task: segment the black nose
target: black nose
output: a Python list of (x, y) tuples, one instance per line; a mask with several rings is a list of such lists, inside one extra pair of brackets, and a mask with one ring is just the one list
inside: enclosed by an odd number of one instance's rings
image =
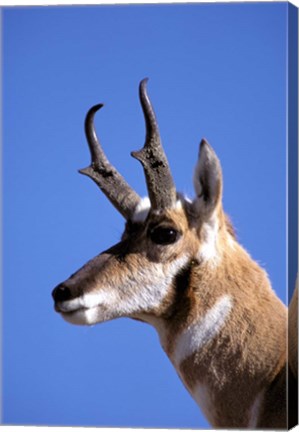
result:
[(64, 301), (69, 300), (71, 297), (71, 292), (69, 288), (62, 283), (63, 284), (59, 284), (57, 287), (56, 286), (52, 292), (52, 296), (55, 302)]

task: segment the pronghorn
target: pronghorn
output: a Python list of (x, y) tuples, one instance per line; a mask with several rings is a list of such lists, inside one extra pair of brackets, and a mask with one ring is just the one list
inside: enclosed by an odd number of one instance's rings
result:
[(161, 344), (184, 384), (213, 427), (232, 428), (287, 428), (286, 386), (287, 356), (287, 309), (272, 290), (267, 274), (249, 255), (237, 241), (233, 228), (222, 206), (222, 173), (220, 163), (213, 149), (204, 138), (201, 142), (194, 177), (195, 198), (191, 200), (176, 191), (167, 160), (162, 147), (156, 117), (147, 92), (145, 79), (140, 83), (139, 95), (146, 126), (146, 139), (142, 150), (130, 153), (143, 165), (149, 197), (141, 199), (106, 158), (95, 132), (94, 115), (103, 105), (96, 105), (89, 110), (85, 122), (85, 131), (91, 154), (91, 165), (79, 171), (94, 181), (126, 220), (125, 228), (120, 242), (92, 259), (68, 279), (53, 290), (55, 309), (68, 322), (80, 325), (90, 325), (121, 317), (130, 317), (153, 325), (158, 333)]

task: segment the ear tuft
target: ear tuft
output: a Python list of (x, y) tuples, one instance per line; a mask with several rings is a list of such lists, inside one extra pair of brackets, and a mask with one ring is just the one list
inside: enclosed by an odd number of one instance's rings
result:
[(208, 213), (214, 210), (218, 203), (220, 202), (222, 193), (222, 174), (220, 162), (213, 149), (205, 139), (202, 139), (200, 144), (199, 157), (198, 161), (196, 165), (193, 179), (196, 196), (194, 203), (198, 211)]

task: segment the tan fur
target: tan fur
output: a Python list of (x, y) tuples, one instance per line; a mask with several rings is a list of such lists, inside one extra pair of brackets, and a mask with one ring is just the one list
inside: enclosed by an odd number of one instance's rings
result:
[[(198, 383), (206, 384), (211, 390), (213, 408), (208, 420), (216, 427), (246, 427), (249, 419), (249, 408), (261, 390), (269, 387), (286, 364), (286, 337), (287, 321), (286, 308), (271, 289), (267, 275), (249, 256), (245, 250), (235, 242), (230, 248), (222, 248), (226, 237), (231, 235), (225, 224), (221, 226), (224, 232), (219, 233), (220, 243), (218, 247), (222, 255), (222, 260), (216, 272), (209, 269), (209, 265), (193, 265), (191, 281), (184, 307), (167, 324), (168, 332), (171, 337), (167, 346), (167, 353), (171, 357), (176, 341), (175, 335), (180, 333), (182, 325), (186, 326), (205, 310), (211, 308), (215, 299), (226, 293), (231, 294), (234, 300), (234, 307), (229, 321), (216, 340), (211, 341), (199, 352), (186, 359), (180, 366), (180, 374), (188, 390), (192, 391)], [(273, 421), (277, 427), (286, 427), (286, 406), (284, 402), (279, 411), (282, 417)], [(263, 418), (259, 418), (258, 424), (264, 424)], [(286, 392), (282, 385), (280, 393)]]
[(288, 337), (289, 344), (288, 349), (289, 347), (289, 361), (290, 367), (294, 376), (298, 379), (298, 280), (297, 278), (295, 290), (290, 303), (289, 308), (289, 339)]
[[(212, 198), (207, 195), (211, 188), (207, 187), (205, 195), (200, 191), (210, 181), (207, 164), (203, 164), (205, 173), (199, 173), (202, 185), (197, 181), (197, 197), (193, 203), (183, 199), (180, 205), (170, 209), (150, 211), (145, 221), (128, 222), (121, 242), (92, 260), (61, 285), (71, 293), (70, 301), (59, 301), (56, 290), (56, 308), (68, 321), (81, 324), (91, 324), (123, 316), (127, 316), (153, 324), (159, 332), (162, 345), (189, 392), (203, 404), (204, 411), (212, 426), (226, 428), (287, 428), (286, 388), (287, 353), (287, 309), (272, 290), (267, 274), (249, 255), (236, 240), (232, 226), (221, 207), (222, 179), (218, 160), (207, 146), (208, 160), (212, 160), (213, 188), (215, 194)], [(179, 338), (196, 323), (205, 318), (219, 300), (228, 298), (231, 305), (218, 331), (193, 352), (176, 364), (175, 355)], [(178, 240), (169, 245), (154, 244), (149, 235), (150, 228), (158, 226), (170, 226), (180, 234)], [(290, 309), (290, 318), (294, 324), (290, 332), (290, 367), (297, 373), (297, 346), (293, 343), (296, 339), (293, 332), (297, 330), (297, 297), (293, 298)], [(66, 308), (78, 303), (78, 311)], [(93, 297), (88, 299), (89, 294), (94, 295), (95, 303), (90, 307)]]

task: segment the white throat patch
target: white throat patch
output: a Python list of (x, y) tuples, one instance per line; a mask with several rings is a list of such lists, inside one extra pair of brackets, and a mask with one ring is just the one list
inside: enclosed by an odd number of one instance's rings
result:
[(208, 310), (204, 316), (184, 330), (178, 337), (175, 344), (175, 349), (172, 358), (175, 366), (178, 368), (181, 362), (200, 349), (217, 335), (225, 323), (232, 308), (233, 302), (231, 296), (225, 295), (218, 299), (212, 308)]

